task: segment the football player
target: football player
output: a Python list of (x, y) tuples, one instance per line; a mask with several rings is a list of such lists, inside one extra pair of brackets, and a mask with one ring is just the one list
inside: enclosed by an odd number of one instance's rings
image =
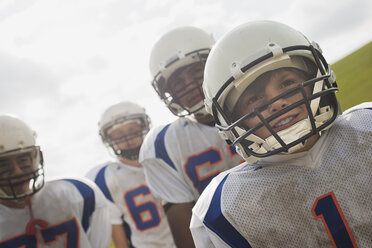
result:
[(221, 174), (212, 181), (199, 199), (193, 210), (191, 225), (192, 234), (197, 247), (372, 247), (372, 166), (372, 103), (364, 103), (342, 114), (335, 93), (338, 89), (331, 69), (317, 43), (311, 42), (301, 33), (284, 24), (270, 21), (257, 21), (244, 24), (225, 34), (211, 52), (207, 62), (203, 87), (206, 96), (207, 108), (214, 116), (220, 130), (237, 148), (238, 152), (248, 162)]
[(87, 177), (95, 181), (104, 193), (109, 203), (111, 217), (113, 240), (115, 247), (126, 247), (130, 246), (139, 247), (165, 248), (175, 247), (163, 207), (160, 201), (155, 199), (151, 193), (146, 183), (143, 169), (141, 165), (138, 161), (139, 152), (143, 139), (148, 132), (150, 127), (150, 120), (144, 109), (135, 103), (129, 102), (120, 102), (107, 108), (102, 115), (99, 125), (99, 133), (103, 142), (116, 158), (116, 161), (110, 162), (97, 166), (87, 173)]
[(109, 247), (111, 234), (108, 209), (103, 195), (96, 185), (88, 180), (72, 179), (64, 179), (49, 181), (44, 184), (44, 171), (42, 153), (39, 146), (35, 145), (35, 133), (20, 119), (7, 115), (0, 115), (0, 247), (94, 247), (98, 248)]
[(226, 144), (219, 135), (212, 116), (204, 110), (204, 95), (202, 91), (202, 86), (205, 63), (214, 41), (211, 35), (198, 28), (192, 27), (180, 27), (166, 33), (155, 43), (150, 56), (150, 70), (153, 77), (152, 85), (161, 99), (173, 114), (179, 117), (177, 120), (167, 125), (155, 128), (147, 135), (140, 153), (140, 160), (144, 167), (147, 181), (153, 193), (164, 201), (167, 216), (177, 247), (185, 247), (189, 248), (194, 246), (189, 228), (192, 207), (210, 180), (220, 172), (239, 164), (241, 160), (233, 148)]

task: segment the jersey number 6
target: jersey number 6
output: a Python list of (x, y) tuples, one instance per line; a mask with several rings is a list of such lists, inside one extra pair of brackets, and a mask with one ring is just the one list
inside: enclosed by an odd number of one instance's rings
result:
[[(193, 183), (194, 186), (198, 191), (200, 195), (204, 189), (214, 177), (225, 169), (224, 165), (218, 166), (223, 159), (222, 155), (219, 149), (211, 147), (199, 153), (189, 156), (184, 166), (184, 170), (185, 172)], [(237, 156), (234, 146), (227, 146), (228, 151), (231, 157)]]
[[(144, 231), (148, 229), (153, 228), (159, 225), (161, 220), (156, 203), (156, 202), (152, 200), (139, 203), (141, 198), (151, 195), (149, 188), (145, 184), (138, 187), (125, 193), (124, 198), (131, 216), (136, 226), (139, 231)], [(137, 203), (136, 199), (139, 199)]]

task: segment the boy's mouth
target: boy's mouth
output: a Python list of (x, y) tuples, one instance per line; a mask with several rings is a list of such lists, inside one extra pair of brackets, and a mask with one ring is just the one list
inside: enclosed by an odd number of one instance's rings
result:
[(13, 187), (17, 194), (18, 193), (22, 193), (26, 190), (28, 190), (29, 184), (29, 182), (24, 182), (20, 183), (16, 183), (14, 186), (13, 184)]
[(192, 106), (193, 106), (203, 100), (203, 96), (199, 94), (194, 94), (196, 95), (190, 96), (187, 100), (187, 105)]
[(286, 117), (282, 119), (276, 124), (273, 127), (276, 132), (278, 132), (291, 126), (296, 123), (296, 117), (299, 115), (292, 115), (287, 117)]

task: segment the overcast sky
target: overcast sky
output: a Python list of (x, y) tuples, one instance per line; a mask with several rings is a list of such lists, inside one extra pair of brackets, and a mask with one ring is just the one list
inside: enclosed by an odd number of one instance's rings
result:
[(216, 39), (229, 30), (247, 21), (267, 19), (283, 22), (301, 31), (311, 40), (318, 41), (328, 62), (333, 63), (372, 40), (372, 1), (368, 0), (271, 0), (244, 1), (237, 0), (0, 0), (0, 115), (5, 113), (17, 115), (38, 132), (38, 142), (44, 151), (46, 175), (47, 179), (69, 176), (82, 176), (92, 167), (111, 158), (99, 138), (97, 123), (102, 112), (110, 105), (122, 100), (133, 101), (145, 107), (155, 126), (169, 122), (175, 119), (159, 98), (150, 84), (151, 79), (148, 63), (150, 51), (155, 41), (164, 33), (175, 27), (189, 25), (199, 27), (213, 34)]

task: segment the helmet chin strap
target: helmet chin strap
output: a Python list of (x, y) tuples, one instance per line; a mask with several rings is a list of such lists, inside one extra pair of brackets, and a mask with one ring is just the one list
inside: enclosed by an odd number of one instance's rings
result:
[(192, 113), (192, 116), (203, 116), (208, 114), (204, 106), (204, 100), (203, 100), (199, 102), (193, 106), (188, 109), (188, 111)]
[(195, 116), (204, 116), (209, 115), (209, 114), (205, 108), (204, 107), (202, 108), (198, 111), (193, 114)]

